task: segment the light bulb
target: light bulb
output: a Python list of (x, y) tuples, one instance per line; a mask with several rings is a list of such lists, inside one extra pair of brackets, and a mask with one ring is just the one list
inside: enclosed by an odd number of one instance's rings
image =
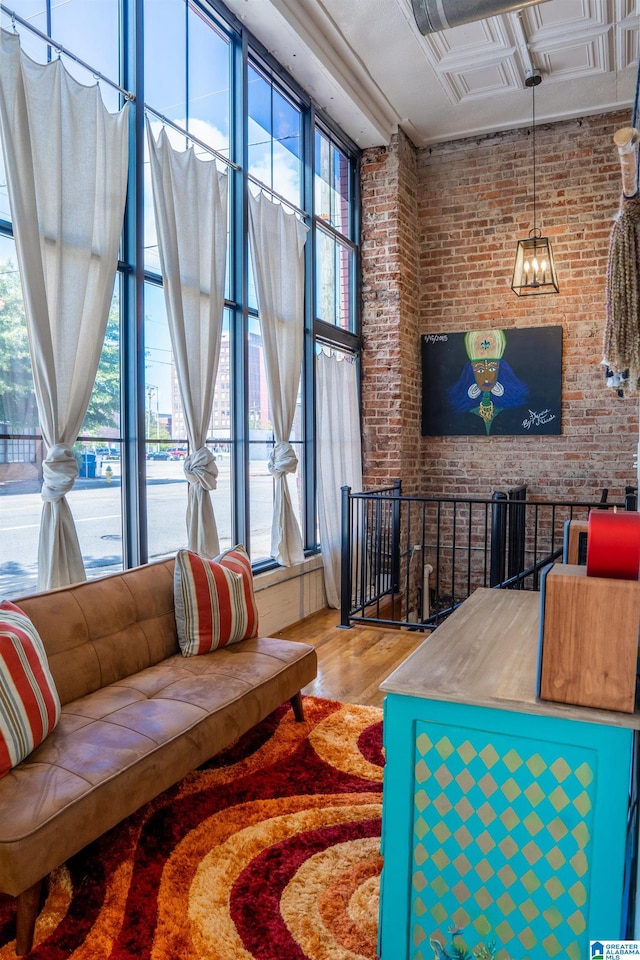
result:
[(535, 256), (532, 262), (533, 269), (535, 274), (537, 274), (539, 267), (537, 259)]

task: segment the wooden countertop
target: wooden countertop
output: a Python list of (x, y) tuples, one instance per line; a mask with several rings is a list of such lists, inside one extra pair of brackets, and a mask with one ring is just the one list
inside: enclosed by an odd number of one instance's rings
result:
[(480, 588), (473, 594), (410, 655), (381, 685), (380, 689), (387, 693), (551, 716), (560, 719), (571, 719), (636, 729), (640, 729), (640, 712), (629, 714), (539, 700), (536, 696), (540, 594), (535, 592)]

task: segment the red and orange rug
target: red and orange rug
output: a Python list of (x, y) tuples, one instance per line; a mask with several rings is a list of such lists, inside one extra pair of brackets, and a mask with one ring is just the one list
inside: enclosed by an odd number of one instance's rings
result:
[[(302, 960), (375, 960), (380, 859), (379, 851), (382, 778), (381, 710), (305, 697), (305, 723), (296, 723), (288, 706), (279, 709), (230, 748), (83, 851), (52, 875), (46, 904), (38, 920), (31, 960)], [(0, 895), (0, 960), (14, 959), (14, 901)]]

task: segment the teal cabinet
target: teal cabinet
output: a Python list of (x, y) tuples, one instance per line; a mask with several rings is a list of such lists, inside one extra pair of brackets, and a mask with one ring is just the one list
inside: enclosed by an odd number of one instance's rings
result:
[[(624, 877), (634, 732), (639, 717), (545, 703), (535, 699), (537, 597), (480, 590), (443, 626), (382, 685), (386, 692), (384, 730), (386, 757), (383, 802), (383, 873), (381, 887), (379, 950), (382, 960), (427, 960), (456, 954), (450, 946), (466, 946), (474, 959), (495, 956), (497, 960), (544, 960), (555, 957), (582, 960), (589, 956), (589, 941), (623, 939), (625, 910)], [(484, 642), (477, 625), (491, 610), (491, 628)]]

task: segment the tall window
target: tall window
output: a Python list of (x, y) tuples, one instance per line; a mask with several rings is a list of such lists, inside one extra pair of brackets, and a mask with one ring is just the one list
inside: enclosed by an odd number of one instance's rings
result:
[[(217, 459), (218, 479), (212, 498), (222, 548), (239, 541), (247, 545), (254, 563), (268, 563), (274, 483), (266, 465), (274, 441), (253, 275), (245, 236), (247, 192), (262, 189), (293, 207), (316, 231), (307, 258), (305, 322), (309, 331), (357, 350), (358, 327), (355, 292), (357, 257), (356, 148), (316, 112), (308, 97), (250, 36), (233, 16), (200, 0), (11, 0), (14, 11), (52, 40), (49, 44), (16, 22), (24, 51), (41, 63), (58, 56), (59, 44), (136, 97), (131, 106), (129, 203), (119, 266), (100, 364), (88, 413), (74, 448), (80, 476), (69, 496), (88, 577), (170, 555), (185, 544), (187, 487), (183, 466), (189, 450), (164, 301), (144, 129), (145, 117), (156, 136), (164, 123), (176, 149), (191, 147), (202, 157), (214, 150), (219, 170), (227, 165), (230, 182), (226, 301), (219, 368), (207, 443)], [(0, 151), (0, 591), (10, 597), (35, 589), (43, 455), (9, 205)], [(317, 548), (313, 486), (313, 363), (306, 357), (291, 440), (301, 464), (290, 485), (307, 552)], [(114, 112), (122, 106), (122, 94), (105, 80), (99, 84), (107, 107)], [(66, 68), (84, 84), (95, 83), (93, 73), (62, 53)], [(128, 30), (140, 13), (144, 28), (135, 45)], [(1, 15), (2, 28), (14, 29), (8, 16)]]
[[(39, 493), (42, 483), (42, 462), (45, 454), (35, 400), (26, 328), (3, 162), (0, 151), (0, 593), (4, 596), (35, 590), (37, 578), (37, 547), (42, 503)], [(121, 282), (117, 276), (99, 368), (90, 404), (74, 448), (80, 478), (68, 498), (73, 514), (88, 577), (123, 567), (123, 519), (121, 489)], [(41, 0), (16, 0), (11, 8), (39, 30), (55, 38), (56, 43), (73, 50), (96, 70), (117, 81), (120, 61), (120, 14), (118, 0), (98, 0), (89, 7), (79, 0), (60, 5)], [(24, 51), (35, 60), (43, 63), (58, 56), (57, 50), (16, 23)], [(64, 59), (68, 71), (83, 84), (95, 83), (93, 73), (69, 58)], [(121, 104), (118, 92), (105, 83), (101, 90), (107, 109), (117, 110)], [(3, 15), (2, 28), (12, 30), (11, 22)], [(78, 49), (77, 38), (82, 35), (82, 50)]]
[[(249, 187), (255, 194), (263, 183), (297, 208), (303, 207), (304, 199), (302, 193), (302, 134), (303, 112), (274, 76), (260, 64), (252, 62), (248, 67), (248, 113), (247, 132)], [(251, 540), (260, 555), (267, 556), (270, 548), (273, 493), (273, 481), (267, 469), (267, 462), (274, 439), (267, 389), (267, 379), (251, 257), (249, 256), (248, 296), (249, 304), (248, 328), (249, 456), (249, 499), (252, 506), (250, 524)], [(302, 396), (300, 392), (290, 439), (299, 463), (295, 481), (290, 484), (290, 492), (301, 529), (304, 523), (304, 498), (301, 494), (304, 480)]]
[(302, 203), (302, 156), (301, 141), (302, 111), (280, 87), (256, 65), (250, 63), (248, 69), (248, 143), (249, 173), (259, 181), (274, 189), (278, 193), (298, 206)]
[(356, 333), (355, 286), (355, 255), (356, 251), (353, 192), (353, 165), (345, 150), (338, 145), (333, 138), (321, 129), (315, 129), (315, 213), (316, 251), (316, 316), (319, 320), (352, 333)]
[[(192, 146), (198, 157), (207, 157), (207, 146), (226, 157), (230, 157), (232, 40), (220, 21), (209, 19), (200, 7), (180, 0), (162, 0), (159, 11), (158, 0), (144, 0), (144, 82), (145, 102), (152, 110), (176, 124), (167, 128), (171, 144), (180, 151)], [(144, 238), (146, 278), (145, 291), (145, 403), (147, 552), (149, 560), (169, 555), (184, 545), (185, 509), (188, 485), (184, 473), (184, 461), (188, 453), (187, 433), (172, 351), (164, 299), (155, 224), (147, 142), (145, 138)], [(226, 312), (214, 407), (209, 428), (208, 445), (216, 457), (219, 474), (213, 502), (222, 549), (235, 543), (231, 518), (232, 452), (231, 407), (228, 396), (232, 377), (229, 347), (229, 316)], [(150, 113), (149, 120), (155, 137), (163, 126), (162, 120)], [(178, 131), (190, 132), (197, 140), (190, 140)]]

